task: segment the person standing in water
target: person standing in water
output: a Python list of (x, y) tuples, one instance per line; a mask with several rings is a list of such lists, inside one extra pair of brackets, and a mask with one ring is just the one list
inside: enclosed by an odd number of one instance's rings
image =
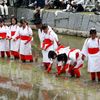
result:
[(91, 79), (93, 82), (96, 81), (96, 77), (99, 83), (100, 81), (100, 40), (97, 36), (97, 32), (95, 28), (91, 28), (90, 31), (90, 38), (87, 38), (84, 43), (82, 50), (82, 56), (83, 54), (82, 58), (84, 61), (85, 57), (87, 57), (88, 63), (88, 72), (90, 73), (91, 77)]
[[(44, 34), (42, 27), (43, 29), (42, 25), (43, 26), (42, 20), (40, 19), (36, 20), (35, 19), (34, 25), (35, 23), (37, 30), (38, 28), (38, 34), (40, 41), (40, 48), (42, 48), (43, 40), (44, 42), (45, 32)], [(52, 64), (52, 62), (48, 57), (48, 52), (46, 50), (42, 49), (42, 53), (43, 59), (42, 64), (43, 62), (43, 67), (44, 67), (46, 71), (47, 69), (51, 62)], [(56, 34), (49, 25), (48, 27), (48, 31), (51, 32), (51, 33), (55, 39), (56, 43), (59, 44), (58, 38)]]
[(11, 36), (10, 47), (11, 54), (14, 58), (15, 59), (19, 59), (19, 51), (20, 41), (19, 34), (16, 38), (16, 41), (13, 40), (13, 39), (15, 35), (16, 34), (18, 34), (15, 32), (19, 31), (20, 28), (19, 27), (17, 24), (17, 18), (15, 18), (14, 15), (11, 19), (11, 26), (10, 24), (9, 28), (11, 32)]
[(16, 40), (16, 38), (19, 34), (20, 36), (20, 45), (19, 50), (20, 58), (22, 62), (26, 62), (27, 60), (31, 62), (33, 62), (33, 59), (31, 45), (32, 40), (33, 36), (32, 38), (33, 33), (32, 30), (25, 19), (21, 19), (20, 22), (21, 25), (20, 26), (19, 32), (18, 30), (16, 34), (14, 37), (15, 37), (14, 40), (15, 42)]
[(8, 26), (5, 25), (4, 20), (3, 18), (0, 18), (0, 49), (1, 57), (4, 58), (5, 56), (5, 52), (8, 58), (10, 58), (10, 54), (9, 43), (10, 31), (8, 27)]

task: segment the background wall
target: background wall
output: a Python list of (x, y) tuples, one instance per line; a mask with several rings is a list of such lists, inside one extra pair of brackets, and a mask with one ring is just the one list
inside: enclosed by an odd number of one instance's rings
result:
[[(42, 11), (42, 15), (43, 23), (47, 23), (48, 24), (52, 27), (56, 29), (57, 31), (62, 32), (68, 34), (77, 35), (82, 36), (80, 35), (85, 36), (89, 34), (87, 32), (91, 29), (89, 28), (95, 27), (99, 33), (100, 31), (100, 15), (96, 15), (87, 13), (79, 13), (63, 12), (58, 12), (58, 14), (56, 14), (56, 11), (52, 11), (48, 10), (50, 11)], [(22, 8), (18, 8), (17, 10), (13, 10), (13, 9), (9, 11), (11, 12), (13, 11), (19, 19), (23, 16), (28, 20), (29, 20), (33, 19), (34, 11), (30, 9)]]

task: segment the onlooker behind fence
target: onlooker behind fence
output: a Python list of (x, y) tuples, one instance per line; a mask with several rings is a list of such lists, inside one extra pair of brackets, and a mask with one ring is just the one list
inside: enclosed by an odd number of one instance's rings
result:
[(84, 0), (69, 0), (69, 4), (68, 2), (66, 9), (63, 11), (72, 11), (79, 12), (84, 11), (84, 6), (83, 8), (84, 2)]
[(93, 14), (100, 15), (100, 0), (98, 0), (95, 2), (95, 6), (92, 10), (90, 10), (94, 12), (95, 13)]
[(33, 8), (35, 9), (37, 4), (37, 1), (35, 0), (30, 0), (28, 7)]
[(31, 0), (31, 4), (29, 4), (29, 7), (37, 8), (40, 7), (40, 8), (44, 8), (45, 4), (45, 0)]
[(0, 0), (0, 4), (1, 16), (5, 18), (6, 17), (7, 19), (8, 13), (8, 8), (6, 4), (7, 4), (7, 0)]
[(100, 0), (97, 0), (95, 6), (95, 10), (100, 12)]
[(84, 11), (83, 4), (84, 6), (84, 0), (74, 0), (74, 4), (72, 5), (75, 9), (76, 12), (79, 12)]
[(45, 7), (49, 9), (55, 8), (54, 7), (54, 0), (45, 0)]
[(67, 5), (67, 1), (69, 0), (54, 0), (54, 5), (53, 3), (54, 7), (55, 8), (60, 9), (58, 8), (62, 9), (65, 9)]

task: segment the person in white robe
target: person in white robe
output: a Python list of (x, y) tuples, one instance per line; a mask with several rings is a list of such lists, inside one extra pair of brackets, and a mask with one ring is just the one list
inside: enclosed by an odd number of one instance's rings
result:
[(5, 52), (8, 58), (10, 58), (10, 53), (9, 42), (10, 32), (8, 26), (4, 25), (4, 21), (1, 17), (0, 19), (0, 47), (1, 57), (4, 58), (5, 56)]
[[(67, 48), (66, 55), (68, 56), (68, 60), (66, 64), (67, 67), (69, 68), (68, 71), (68, 72), (72, 78), (73, 77), (80, 78), (81, 76), (81, 70), (80, 70), (83, 66), (84, 61), (82, 59), (82, 55), (80, 50), (78, 49), (72, 48), (74, 49), (70, 49), (68, 50)], [(69, 66), (70, 67), (68, 67), (68, 66)]]
[(96, 81), (96, 77), (99, 82), (100, 80), (100, 40), (97, 36), (97, 32), (95, 28), (91, 28), (90, 31), (90, 38), (87, 38), (84, 43), (82, 50), (82, 55), (83, 53), (82, 59), (84, 60), (85, 57), (87, 57), (88, 63), (88, 71), (91, 75), (91, 79), (92, 81)]
[(20, 58), (22, 62), (26, 62), (27, 60), (31, 62), (33, 62), (32, 50), (31, 43), (33, 39), (32, 35), (33, 35), (32, 29), (30, 27), (25, 19), (21, 19), (20, 22), (21, 26), (19, 30), (17, 31), (15, 36), (13, 38), (14, 41), (16, 41), (18, 36), (20, 35), (20, 45), (19, 50)]
[(47, 70), (47, 72), (50, 72), (52, 67), (52, 61), (50, 62), (48, 62), (48, 58), (49, 60), (48, 56), (48, 52), (52, 50), (55, 51), (56, 50), (58, 46), (57, 41), (55, 37), (55, 35), (52, 35), (55, 33), (51, 30), (50, 30), (49, 26), (47, 24), (43, 24), (42, 27), (42, 29), (44, 33), (44, 37), (42, 43), (42, 47), (41, 47), (43, 51), (44, 49), (46, 56), (45, 54), (44, 58), (46, 62), (44, 63), (48, 63)]
[(10, 44), (10, 48), (11, 54), (14, 58), (15, 59), (19, 59), (19, 52), (20, 40), (20, 36), (18, 36), (16, 37), (16, 41), (13, 41), (13, 38), (15, 34), (18, 34), (16, 32), (20, 30), (20, 28), (17, 24), (17, 18), (13, 17), (11, 19), (11, 25), (9, 27), (11, 34), (11, 38), (10, 36), (11, 39)]
[[(33, 23), (35, 24), (37, 29), (38, 29), (38, 34), (40, 41), (40, 48), (42, 48), (42, 44), (44, 39), (45, 34), (42, 29), (43, 23), (42, 25), (42, 20), (40, 19), (38, 20), (37, 20)], [(42, 62), (45, 69), (46, 71), (48, 68), (48, 66), (51, 66), (52, 62), (48, 57), (48, 51), (42, 49), (42, 53), (43, 61)], [(58, 46), (59, 44), (59, 42), (58, 37), (55, 32), (54, 32), (50, 26), (48, 26), (49, 31), (51, 31), (51, 33), (55, 39), (55, 43), (56, 41), (55, 45), (56, 47), (56, 42)]]

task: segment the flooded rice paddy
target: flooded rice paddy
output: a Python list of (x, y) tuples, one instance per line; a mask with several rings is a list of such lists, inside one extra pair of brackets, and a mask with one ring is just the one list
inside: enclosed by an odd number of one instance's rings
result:
[[(88, 80), (90, 80), (89, 73), (87, 73), (86, 62), (81, 70), (82, 75), (80, 79), (70, 78), (69, 77), (67, 72), (66, 75), (62, 75), (59, 77), (55, 77), (54, 71), (55, 73), (56, 71), (54, 66), (52, 71), (51, 74), (48, 74), (42, 69), (41, 64), (41, 58), (38, 59), (38, 62), (30, 63), (23, 63), (19, 61), (10, 60), (5, 58), (6, 59), (0, 59), (0, 100), (100, 100), (100, 84), (98, 83), (93, 83)], [(65, 46), (70, 45), (71, 48), (80, 48), (81, 50), (84, 40), (84, 38), (71, 36), (61, 35), (59, 35), (59, 39), (60, 39), (62, 44), (67, 45)]]

